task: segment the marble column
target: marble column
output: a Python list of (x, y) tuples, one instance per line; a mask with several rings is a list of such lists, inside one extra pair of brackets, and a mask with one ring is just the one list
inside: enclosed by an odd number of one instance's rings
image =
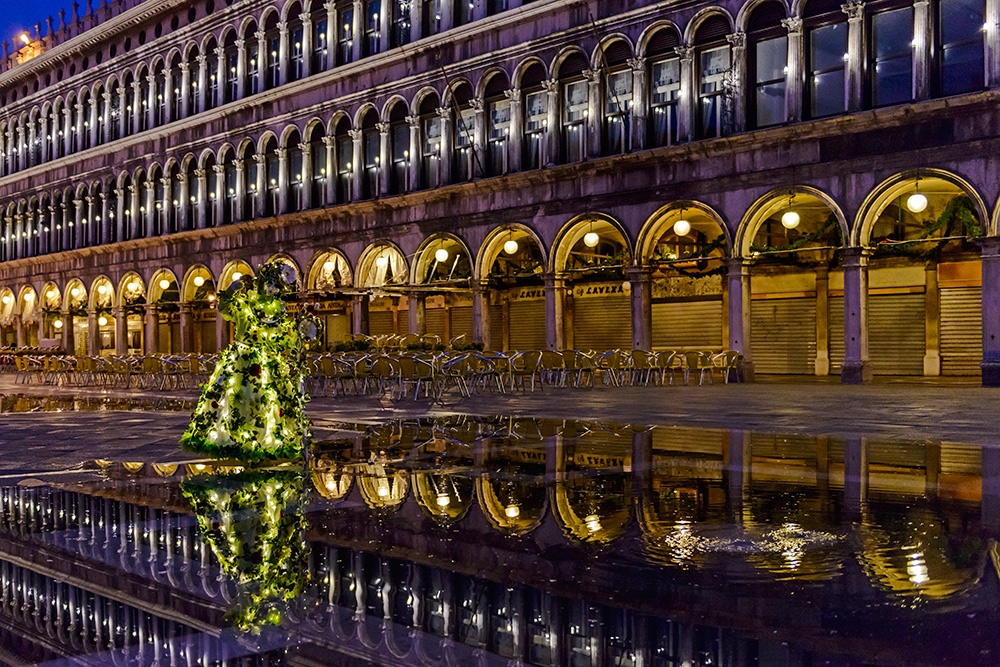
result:
[(564, 276), (553, 274), (544, 274), (544, 281), (547, 339), (547, 349), (551, 350), (560, 351), (565, 348), (565, 339), (564, 312), (566, 292), (566, 282)]
[(118, 307), (113, 309), (113, 314), (115, 321), (115, 352), (116, 356), (125, 356), (128, 354), (127, 333), (127, 316), (123, 308)]
[(841, 6), (842, 10), (848, 17), (848, 58), (846, 66), (847, 104), (849, 112), (861, 110), (864, 100), (864, 66), (866, 58), (865, 43), (864, 8), (865, 2), (853, 0)]
[(652, 350), (652, 323), (651, 270), (645, 267), (629, 267), (627, 271), (629, 281), (631, 288), (631, 311), (632, 343), (633, 349)]
[(352, 333), (356, 335), (368, 335), (369, 331), (369, 309), (370, 297), (367, 295), (360, 295), (352, 298)]
[(158, 308), (154, 305), (146, 305), (146, 325), (145, 348), (145, 354), (149, 355), (158, 353), (159, 349), (159, 315)]
[(853, 247), (844, 249), (844, 319), (845, 355), (842, 367), (842, 383), (847, 384), (858, 384), (870, 382), (872, 378), (872, 370), (869, 359), (868, 340), (868, 251), (862, 248)]
[(743, 364), (742, 381), (747, 382), (752, 381), (754, 369), (750, 341), (751, 293), (750, 274), (749, 267), (743, 258), (736, 257), (728, 260), (727, 284), (729, 349), (743, 354)]
[(680, 92), (677, 107), (677, 132), (678, 142), (688, 142), (693, 140), (695, 132), (695, 122), (697, 106), (697, 83), (694, 68), (694, 48), (690, 46), (679, 46), (674, 49), (680, 59)]
[(1000, 386), (1000, 236), (988, 236), (980, 239), (981, 253), (981, 276), (982, 294), (981, 298), (983, 359), (981, 365), (983, 386)]
[(492, 340), (492, 327), (488, 285), (474, 280), (472, 285), (473, 293), (473, 341), (484, 343), (484, 350), (491, 350), (499, 346), (499, 341)]
[(409, 332), (420, 335), (426, 334), (426, 293), (416, 292), (412, 292), (408, 294), (408, 304)]

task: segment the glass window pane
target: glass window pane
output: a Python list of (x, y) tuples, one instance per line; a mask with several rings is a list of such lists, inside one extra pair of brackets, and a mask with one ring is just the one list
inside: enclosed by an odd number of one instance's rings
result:
[(842, 113), (846, 110), (845, 97), (845, 77), (843, 69), (825, 73), (813, 75), (811, 90), (811, 108), (813, 116), (819, 117)]
[(700, 55), (701, 75), (701, 94), (708, 94), (722, 90), (724, 76), (730, 65), (730, 53), (728, 45), (704, 51)]
[(588, 85), (587, 81), (581, 81), (566, 84), (564, 89), (565, 95), (565, 121), (570, 122), (581, 121), (585, 116), (589, 104)]
[(756, 78), (759, 83), (784, 79), (787, 55), (787, 39), (784, 35), (773, 39), (762, 40), (756, 44)]
[(652, 65), (652, 75), (651, 79), (653, 105), (664, 104), (675, 100), (679, 97), (680, 83), (680, 61), (678, 57), (656, 62)]
[(810, 48), (811, 68), (814, 72), (844, 67), (844, 55), (847, 51), (847, 23), (839, 23), (833, 25), (825, 26), (812, 30), (810, 34)]
[(912, 47), (913, 33), (913, 27), (912, 8), (906, 7), (899, 9), (875, 14), (872, 18), (872, 32), (875, 58), (879, 60), (909, 54)]
[(985, 3), (981, 0), (940, 0), (940, 26), (941, 42), (946, 45), (950, 43), (972, 40), (976, 40), (981, 42), (985, 20)]
[(548, 94), (543, 91), (526, 95), (526, 115), (527, 131), (533, 131), (541, 129), (545, 124), (547, 120), (548, 106)]
[(626, 70), (609, 74), (606, 87), (606, 113), (611, 114), (619, 113), (623, 111), (627, 111), (632, 95), (632, 87), (633, 79), (631, 71)]
[(898, 103), (912, 99), (912, 52), (913, 26), (912, 7), (907, 7), (873, 15), (872, 22), (873, 50), (875, 57), (873, 83), (873, 105), (878, 106)]
[(510, 124), (510, 103), (507, 99), (499, 101), (490, 103), (489, 108), (489, 117), (490, 121), (489, 134), (489, 138), (493, 140), (505, 138)]
[(756, 98), (757, 127), (763, 127), (785, 122), (785, 83), (782, 81), (777, 83), (758, 86)]
[(955, 47), (945, 48), (942, 55), (942, 82), (941, 91), (943, 95), (952, 95), (982, 89), (984, 85), (984, 51), (982, 43), (973, 43)]

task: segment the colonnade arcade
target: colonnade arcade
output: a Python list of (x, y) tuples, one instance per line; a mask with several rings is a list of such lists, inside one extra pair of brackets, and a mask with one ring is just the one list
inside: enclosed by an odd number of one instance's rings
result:
[[(557, 228), (510, 222), (480, 233), (475, 230), (378, 239), (368, 243), (300, 250), (279, 256), (303, 277), (301, 300), (316, 304), (324, 320), (327, 349), (350, 334), (436, 333), (444, 342), (463, 334), (493, 349), (738, 349), (763, 373), (842, 374), (847, 381), (861, 381), (876, 373), (913, 375), (974, 374), (1000, 354), (995, 337), (982, 335), (1000, 328), (990, 305), (995, 284), (983, 278), (1000, 267), (993, 219), (977, 191), (961, 177), (942, 170), (926, 169), (894, 175), (870, 192), (852, 221), (832, 196), (806, 185), (767, 192), (746, 210), (734, 231), (729, 217), (700, 201), (676, 201), (662, 207), (638, 226), (600, 211), (576, 215)], [(228, 342), (228, 327), (214, 312), (215, 293), (265, 260), (271, 255), (170, 266), (148, 266), (120, 275), (72, 276), (66, 281), (0, 286), (0, 315), (5, 345), (58, 342), (75, 353), (212, 352)], [(478, 247), (466, 241), (482, 233)]]

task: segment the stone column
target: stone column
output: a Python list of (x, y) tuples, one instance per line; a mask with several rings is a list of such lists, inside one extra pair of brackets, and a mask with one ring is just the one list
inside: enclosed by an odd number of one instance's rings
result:
[(370, 297), (366, 294), (352, 297), (352, 332), (356, 335), (368, 335), (369, 329), (369, 309)]
[(268, 195), (266, 179), (266, 156), (259, 154), (254, 154), (253, 157), (257, 168), (255, 190), (255, 210), (254, 215), (259, 218), (265, 217), (265, 199)]
[(474, 98), (469, 102), (474, 112), (474, 121), (472, 143), (472, 154), (470, 158), (472, 162), (472, 172), (473, 178), (482, 178), (484, 174), (486, 154), (485, 155), (486, 137), (486, 128), (485, 105), (483, 100), (478, 98)]
[(931, 97), (933, 75), (934, 77), (932, 58), (933, 22), (933, 14), (928, 0), (915, 0), (913, 5), (914, 17), (914, 33), (912, 50), (913, 56), (913, 100), (920, 100)]
[(105, 143), (111, 141), (113, 134), (111, 130), (113, 120), (111, 116), (111, 94), (106, 91), (102, 94), (103, 101), (102, 114), (99, 120), (104, 135), (102, 140), (99, 132), (98, 143)]
[(197, 225), (197, 229), (203, 229), (207, 227), (207, 218), (206, 211), (209, 204), (207, 194), (207, 171), (204, 169), (197, 169), (192, 172), (198, 180), (198, 192), (196, 205)]
[(411, 0), (410, 5), (410, 27), (409, 42), (415, 42), (422, 38), (423, 20), (423, 6), (425, 2), (429, 2), (432, 0)]
[[(127, 111), (129, 104), (128, 100), (129, 94), (126, 86), (122, 85), (119, 91), (119, 116), (118, 120), (119, 126), (119, 137), (124, 137), (131, 133), (131, 129), (127, 124), (127, 120), (129, 115)], [(55, 123), (53, 126), (53, 136), (55, 133)]]
[(196, 105), (197, 105), (196, 113), (201, 113), (206, 110), (207, 90), (208, 83), (207, 60), (206, 56), (201, 54), (196, 57), (198, 65), (198, 85)]
[(159, 314), (156, 305), (146, 305), (146, 321), (145, 354), (157, 354), (159, 347)]
[(354, 0), (353, 7), (352, 37), (353, 41), (352, 48), (352, 62), (356, 62), (363, 57), (363, 53), (362, 44), (365, 38), (364, 29), (364, 8), (362, 0)]
[(181, 61), (180, 66), (181, 77), (180, 90), (181, 101), (180, 106), (180, 118), (187, 118), (189, 114), (190, 104), (191, 73), (189, 63)]
[(226, 199), (225, 164), (217, 164), (213, 166), (215, 182), (215, 200), (209, 200), (209, 204), (214, 208), (214, 226), (218, 227), (224, 224), (224, 210)]
[(193, 326), (194, 320), (191, 305), (188, 303), (180, 303), (179, 308), (180, 349), (181, 353), (189, 353), (194, 352), (194, 345)]
[(13, 321), (16, 337), (16, 344), (18, 348), (25, 347), (27, 346), (27, 324), (18, 316)]
[(1000, 40), (998, 36), (1000, 32), (1000, 0), (986, 0), (986, 7), (984, 29), (985, 27), (986, 75), (986, 85), (991, 88), (1000, 87)]
[(226, 72), (226, 60), (225, 49), (221, 46), (217, 46), (214, 52), (216, 56), (216, 70), (215, 75), (216, 79), (214, 107), (223, 106), (226, 102), (227, 79)]
[(282, 21), (277, 24), (279, 32), (279, 52), (278, 59), (279, 81), (279, 86), (287, 83), (288, 79), (289, 62), (288, 33), (288, 26), (286, 22)]
[(937, 264), (933, 262), (928, 262), (925, 267), (925, 354), (923, 364), (924, 376), (941, 376), (940, 339), (940, 292), (938, 286), (938, 279)]
[(492, 341), (492, 328), (488, 285), (474, 280), (472, 284), (473, 294), (473, 341), (482, 342), (486, 350), (494, 349), (498, 341)]
[[(63, 155), (70, 155), (72, 152), (72, 138), (74, 127), (72, 123), (72, 110), (68, 105), (63, 110), (63, 135), (62, 139), (63, 145)], [(134, 88), (138, 96), (138, 83), (134, 83)]]
[(725, 36), (731, 47), (732, 68), (734, 84), (733, 98), (733, 132), (743, 132), (746, 127), (747, 86), (746, 81), (746, 34), (741, 31)]
[[(336, 65), (337, 38), (338, 32), (337, 28), (339, 20), (335, 0), (328, 0), (324, 5), (327, 14), (327, 29), (325, 41), (326, 51), (325, 65), (323, 69), (328, 70), (333, 69)], [(328, 175), (333, 173), (328, 170)]]
[(146, 226), (142, 232), (145, 238), (152, 238), (155, 234), (155, 221), (157, 213), (155, 209), (155, 183), (151, 180), (147, 180), (144, 184), (145, 189), (144, 198), (145, 203), (144, 207), (146, 211), (141, 223)]
[(697, 112), (697, 82), (694, 69), (694, 48), (690, 46), (675, 47), (675, 51), (680, 58), (680, 92), (677, 107), (677, 130), (678, 142), (690, 142), (694, 137), (695, 120)]
[(357, 201), (361, 199), (363, 194), (362, 180), (364, 173), (362, 146), (363, 134), (362, 130), (358, 129), (352, 129), (348, 131), (353, 141), (353, 159), (351, 164), (352, 170), (352, 200)]
[(739, 352), (743, 355), (743, 375), (742, 380), (746, 382), (752, 381), (754, 369), (750, 343), (751, 293), (751, 282), (749, 267), (744, 258), (736, 257), (728, 260), (727, 284), (729, 349)]
[(82, 248), (82, 234), (84, 214), (83, 209), (85, 202), (83, 198), (74, 199), (75, 210), (72, 226), (76, 228), (71, 232), (70, 237), (72, 240), (72, 248)]
[(629, 113), (631, 136), (631, 146), (634, 151), (645, 148), (647, 144), (648, 112), (647, 70), (646, 66), (647, 62), (645, 58), (633, 58), (628, 61), (633, 77), (631, 108)]
[(803, 94), (805, 54), (803, 46), (802, 31), (802, 20), (798, 18), (785, 18), (781, 22), (788, 32), (787, 40), (785, 104), (785, 111), (786, 119), (790, 122), (799, 122), (802, 118), (802, 100)]
[(113, 314), (115, 321), (115, 354), (120, 357), (128, 355), (127, 332), (127, 317), (124, 309), (117, 307), (113, 309)]
[(983, 386), (1000, 386), (1000, 236), (988, 236), (980, 239), (981, 253), (982, 314), (983, 350), (983, 360), (981, 364)]
[(523, 98), (521, 88), (512, 88), (504, 93), (510, 104), (510, 120), (507, 151), (508, 161), (508, 172), (519, 172), (522, 168), (524, 125)]
[(452, 135), (452, 117), (450, 108), (446, 107), (438, 107), (437, 112), (440, 118), (441, 132), (439, 176), (439, 183), (444, 184), (451, 183), (452, 147), (453, 138)]
[(61, 330), (61, 347), (64, 353), (76, 356), (73, 321), (73, 317), (69, 311), (65, 310), (61, 312), (61, 318), (63, 322), (63, 326)]
[(601, 72), (593, 70), (584, 70), (583, 74), (586, 78), (588, 83), (588, 106), (586, 122), (584, 156), (593, 158), (600, 157), (602, 149), (602, 134), (603, 102), (601, 92)]
[(302, 41), (302, 55), (303, 59), (302, 74), (302, 78), (306, 78), (312, 74), (312, 53), (313, 49), (312, 20), (308, 12), (303, 12), (299, 17), (302, 23), (303, 34)]
[(175, 216), (175, 220), (177, 227), (174, 231), (185, 230), (193, 228), (193, 221), (189, 221), (188, 218), (190, 191), (186, 173), (178, 173), (177, 178), (180, 185), (179, 198), (175, 203), (171, 199), (171, 205), (174, 205), (177, 209)]
[(246, 40), (241, 37), (236, 40), (235, 44), (237, 51), (237, 70), (236, 74), (237, 80), (236, 99), (242, 99), (247, 96), (246, 85), (247, 62), (246, 53)]
[(232, 222), (242, 221), (249, 218), (248, 212), (244, 210), (244, 203), (246, 199), (247, 185), (243, 159), (237, 159), (233, 161), (236, 172), (236, 184), (234, 197), (235, 205), (232, 214), (233, 218)]
[(314, 207), (317, 203), (313, 202), (312, 189), (312, 184), (314, 175), (312, 171), (312, 165), (311, 144), (307, 143), (301, 143), (297, 145), (302, 153), (302, 172), (298, 175), (300, 179), (301, 195), (300, 201), (301, 205), (301, 210), (308, 210)]
[(829, 375), (830, 364), (829, 355), (829, 282), (828, 271), (824, 265), (816, 270), (816, 356), (814, 364), (814, 375), (819, 376)]
[(631, 289), (631, 311), (632, 343), (633, 349), (652, 350), (652, 330), (651, 271), (646, 267), (629, 267), (627, 271)]
[(379, 133), (380, 141), (380, 148), (376, 170), (377, 178), (377, 186), (376, 196), (385, 196), (389, 194), (390, 190), (391, 161), (390, 140), (390, 124), (385, 122), (379, 122), (376, 126)]
[(543, 144), (544, 151), (541, 162), (544, 166), (552, 166), (560, 161), (560, 142), (561, 138), (560, 125), (560, 85), (558, 79), (552, 79), (541, 82), (547, 94), (547, 117), (545, 125), (545, 134)]
[(844, 249), (844, 308), (845, 356), (842, 367), (842, 383), (847, 384), (858, 384), (871, 382), (872, 372), (869, 359), (868, 341), (868, 251), (862, 248), (852, 247)]
[(454, 3), (446, 0), (442, 0), (440, 4), (440, 13), (441, 17), (440, 22), (440, 32), (444, 32), (454, 27), (455, 23), (454, 12)]
[(561, 351), (565, 346), (564, 313), (566, 285), (564, 276), (553, 274), (544, 274), (544, 281), (547, 337), (547, 349)]
[(100, 356), (100, 333), (97, 312), (88, 308), (87, 312), (88, 328), (88, 356)]
[(404, 191), (420, 190), (421, 176), (420, 171), (422, 167), (421, 128), (421, 117), (412, 115), (405, 118), (409, 128), (409, 147), (407, 161), (407, 175), (408, 183), (405, 184)]
[(326, 150), (324, 187), (324, 200), (323, 204), (328, 205), (341, 202), (336, 202), (337, 165), (336, 156), (337, 145), (335, 137), (325, 135), (322, 139)]
[(125, 210), (125, 199), (126, 189), (116, 189), (116, 196), (117, 200), (116, 205), (115, 220), (116, 240), (119, 241), (123, 240), (125, 236), (125, 226), (128, 222)]
[(856, 521), (861, 518), (867, 501), (868, 489), (868, 443), (866, 438), (859, 436), (849, 436), (844, 439), (844, 511), (848, 518)]
[(160, 179), (160, 182), (163, 187), (164, 198), (161, 210), (153, 212), (160, 218), (160, 233), (164, 235), (178, 231), (171, 228), (170, 222), (172, 209), (176, 208), (172, 195), (173, 191), (172, 184), (172, 178), (169, 172), (165, 172), (165, 176)]
[(147, 128), (151, 129), (155, 127), (156, 111), (157, 102), (156, 97), (156, 78), (155, 73), (151, 72), (147, 75), (148, 88), (146, 101), (147, 109)]
[(416, 292), (412, 292), (408, 294), (408, 320), (409, 332), (421, 335), (426, 334), (426, 293)]
[(866, 52), (864, 46), (864, 2), (857, 0), (853, 0), (841, 6), (842, 10), (848, 17), (848, 59), (846, 67), (847, 95), (847, 106), (849, 112), (861, 110), (863, 104), (864, 84), (864, 66)]
[(276, 149), (278, 162), (278, 209), (275, 213), (286, 214), (289, 210), (289, 195), (288, 191), (289, 187), (288, 166), (288, 152), (286, 148), (280, 147)]
[(257, 66), (257, 88), (258, 92), (262, 92), (268, 89), (267, 64), (271, 58), (266, 37), (265, 31), (258, 31), (254, 33), (258, 43)]

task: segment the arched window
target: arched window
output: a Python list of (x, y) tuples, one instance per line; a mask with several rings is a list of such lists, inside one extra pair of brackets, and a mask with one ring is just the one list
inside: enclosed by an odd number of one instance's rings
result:
[(419, 19), (422, 21), (421, 30), (421, 35), (426, 36), (436, 35), (441, 32), (442, 24), (442, 4), (452, 0), (424, 0), (422, 4), (422, 15)]
[(223, 100), (220, 96), (221, 87), (223, 82), (219, 82), (219, 57), (214, 40), (212, 40), (206, 49), (206, 74), (207, 88), (205, 92), (205, 111), (212, 109), (221, 104)]
[(465, 25), (471, 23), (474, 19), (474, 1), (468, 0), (442, 0), (445, 2), (453, 2), (453, 21), (455, 26)]
[(239, 77), (238, 73), (239, 53), (236, 43), (236, 36), (235, 32), (230, 32), (226, 39), (223, 56), (224, 60), (223, 65), (225, 78), (224, 99), (226, 103), (239, 100)]
[(248, 143), (243, 148), (242, 154), (240, 158), (241, 166), (243, 173), (243, 189), (242, 193), (243, 201), (242, 220), (254, 219), (257, 213), (255, 204), (257, 192), (258, 166), (253, 154), (252, 144)]
[(184, 117), (190, 117), (196, 113), (196, 100), (198, 99), (199, 83), (199, 64), (197, 59), (198, 53), (197, 48), (192, 48), (187, 58), (187, 63), (189, 83), (189, 87), (185, 94), (181, 94), (186, 100), (186, 105), (184, 108)]
[(166, 73), (165, 89), (170, 92), (170, 117), (172, 121), (176, 121), (182, 118), (183, 114), (183, 108), (182, 104), (183, 100), (181, 86), (182, 82), (181, 77), (181, 61), (179, 55), (175, 55)]
[(520, 86), (524, 99), (523, 107), (524, 119), (524, 131), (522, 169), (538, 169), (547, 163), (546, 144), (549, 106), (549, 95), (543, 86), (545, 78), (545, 68), (539, 63), (534, 63), (521, 75)]
[[(63, 128), (64, 124), (63, 101), (57, 100), (53, 107), (52, 114), (50, 120), (50, 127), (49, 140), (51, 141), (50, 154), (56, 159), (65, 156), (65, 151), (63, 138), (64, 134)], [(9, 169), (9, 173), (16, 171), (16, 161), (13, 160), (13, 156), (17, 154), (12, 151), (8, 151), (8, 159), (13, 161), (13, 165)]]
[(410, 189), (409, 182), (409, 126), (406, 120), (407, 110), (404, 104), (396, 103), (390, 113), (390, 145), (389, 156), (391, 161), (389, 190), (391, 194), (400, 194)]
[(848, 26), (839, 0), (810, 0), (806, 4), (803, 20), (807, 38), (807, 67), (808, 75), (807, 88), (808, 92), (807, 115), (811, 118), (820, 118), (846, 112), (846, 74)]
[(138, 109), (138, 131), (144, 131), (150, 129), (150, 118), (151, 110), (149, 106), (150, 88), (150, 83), (148, 73), (143, 70), (137, 78), (139, 85), (139, 89), (137, 105)]
[(168, 175), (169, 186), (170, 190), (167, 203), (167, 211), (165, 227), (163, 233), (168, 234), (176, 232), (180, 229), (179, 220), (180, 208), (183, 204), (183, 184), (180, 177), (180, 168), (175, 162), (170, 168)]
[(439, 105), (437, 94), (430, 94), (422, 98), (419, 109), (421, 136), (421, 163), (420, 168), (421, 188), (437, 188), (440, 184), (440, 171), (442, 134), (441, 130), (442, 124), (441, 118), (437, 111)]
[(171, 75), (169, 70), (164, 69), (155, 77), (154, 118), (154, 127), (165, 125), (167, 117), (167, 102), (168, 104), (167, 87)]
[(654, 146), (669, 146), (677, 143), (678, 120), (677, 109), (681, 84), (680, 58), (674, 50), (680, 45), (680, 37), (675, 29), (667, 26), (652, 34), (646, 47), (647, 59), (649, 63), (650, 108), (649, 119), (649, 145)]
[(353, 140), (350, 134), (350, 124), (347, 118), (341, 118), (335, 128), (336, 162), (337, 179), (336, 186), (337, 203), (346, 203), (352, 201), (353, 161)]
[(117, 242), (118, 208), (118, 193), (114, 180), (110, 179), (106, 182), (104, 191), (105, 199), (105, 207), (107, 220), (102, 223), (102, 243), (113, 243)]
[(510, 7), (510, 0), (487, 0), (487, 15), (490, 16), (498, 14), (509, 9)]
[(148, 181), (144, 173), (140, 170), (135, 177), (133, 206), (135, 213), (130, 221), (131, 233), (131, 238), (143, 238), (146, 236), (147, 222), (148, 224), (147, 216), (150, 212), (147, 202), (147, 185)]
[(470, 84), (464, 83), (456, 87), (453, 95), (455, 110), (452, 132), (453, 136), (453, 153), (452, 176), (453, 182), (462, 182), (471, 180), (473, 173), (473, 165), (476, 159), (475, 152), (475, 111), (472, 105), (473, 91)]
[(485, 101), (487, 128), (486, 164), (487, 170), (487, 175), (494, 176), (507, 173), (509, 158), (508, 152), (511, 123), (511, 108), (510, 101), (506, 94), (509, 88), (509, 84), (505, 75), (499, 74), (492, 76), (485, 89)]
[(151, 223), (150, 228), (153, 236), (166, 234), (169, 227), (167, 221), (168, 212), (170, 208), (168, 199), (169, 193), (164, 179), (158, 171), (151, 174), (154, 195), (153, 200), (153, 209), (151, 213)]
[(589, 68), (589, 64), (582, 54), (574, 53), (567, 57), (560, 66), (558, 78), (560, 82), (562, 97), (562, 162), (567, 163), (580, 162), (586, 155), (587, 133), (587, 120), (589, 112), (589, 84), (582, 73)]
[(362, 181), (362, 198), (366, 199), (375, 197), (379, 194), (381, 137), (377, 127), (377, 117), (375, 111), (370, 111), (365, 114), (362, 123), (362, 151), (364, 175)]
[(79, 144), (80, 150), (85, 150), (91, 147), (90, 136), (91, 123), (90, 122), (91, 114), (95, 102), (94, 97), (90, 95), (89, 91), (84, 91), (81, 95), (79, 106), (80, 107), (77, 111), (78, 117), (78, 124)]
[(328, 55), (329, 51), (328, 34), (328, 17), (324, 2), (320, 0), (312, 0), (310, 12), (312, 37), (311, 42), (311, 72), (315, 74), (328, 69)]
[(317, 124), (313, 127), (309, 138), (311, 169), (311, 189), (310, 198), (312, 208), (319, 208), (327, 204), (325, 193), (328, 176), (327, 169), (327, 149), (324, 140), (325, 135), (322, 126)]
[(757, 129), (786, 122), (785, 97), (788, 41), (787, 32), (780, 22), (786, 17), (783, 5), (776, 1), (769, 1), (754, 7), (748, 22), (748, 81), (752, 81), (753, 91), (747, 98), (750, 126)]
[(265, 66), (264, 73), (264, 89), (272, 89), (280, 86), (280, 65), (279, 61), (280, 49), (280, 32), (278, 28), (276, 14), (272, 13), (267, 20), (265, 34), (265, 41), (267, 52), (261, 56), (261, 64)]
[(122, 180), (122, 184), (121, 188), (123, 193), (122, 210), (122, 220), (120, 221), (121, 237), (122, 241), (129, 240), (133, 238), (132, 224), (136, 208), (134, 205), (136, 200), (136, 186), (129, 175), (125, 175)]
[[(37, 165), (42, 164), (43, 160), (42, 150), (44, 138), (44, 118), (42, 114), (38, 114), (34, 121), (35, 137), (31, 147), (33, 164)], [(2, 162), (2, 151), (0, 151), (0, 162)]]
[(938, 82), (939, 94), (947, 96), (984, 89), (985, 55), (984, 47), (985, 25), (985, 3), (981, 0), (938, 0), (938, 39), (939, 69)]
[(105, 136), (108, 141), (113, 141), (121, 138), (122, 99), (122, 88), (118, 81), (114, 81), (110, 87), (109, 92), (110, 97), (109, 102), (110, 113), (105, 118)]
[(260, 68), (260, 64), (259, 41), (256, 36), (257, 28), (255, 22), (248, 25), (244, 34), (245, 66), (244, 91), (246, 96), (257, 94), (260, 90), (260, 80), (259, 76)]
[(727, 101), (727, 78), (731, 73), (731, 60), (730, 47), (725, 38), (730, 31), (729, 22), (724, 16), (716, 14), (705, 19), (697, 29), (694, 42), (697, 49), (695, 65), (697, 73), (698, 97), (697, 138), (711, 138), (723, 136), (726, 130), (724, 126)]
[[(69, 154), (73, 154), (79, 151), (82, 119), (82, 110), (83, 104), (74, 98), (70, 98), (67, 103), (67, 107), (70, 113), (70, 120), (68, 129), (69, 133)], [(24, 150), (23, 137), (19, 146), (19, 153)]]
[(286, 76), (288, 82), (299, 81), (304, 75), (305, 54), (304, 49), (304, 27), (301, 19), (302, 7), (297, 3), (290, 7), (288, 15), (288, 68)]
[(627, 62), (633, 55), (627, 41), (617, 40), (603, 48), (601, 66), (606, 68), (603, 84), (604, 92), (603, 109), (602, 148), (605, 155), (623, 154), (630, 150), (631, 111), (633, 90), (633, 73)]
[(303, 176), (304, 172), (304, 159), (301, 136), (297, 130), (290, 133), (287, 139), (288, 181), (289, 195), (289, 207), (291, 211), (300, 211), (305, 209), (304, 201), (305, 185)]
[(875, 12), (871, 16), (869, 73), (870, 77), (870, 98), (872, 106), (876, 107), (902, 103), (913, 99), (913, 61), (914, 29), (913, 6), (897, 7)]

